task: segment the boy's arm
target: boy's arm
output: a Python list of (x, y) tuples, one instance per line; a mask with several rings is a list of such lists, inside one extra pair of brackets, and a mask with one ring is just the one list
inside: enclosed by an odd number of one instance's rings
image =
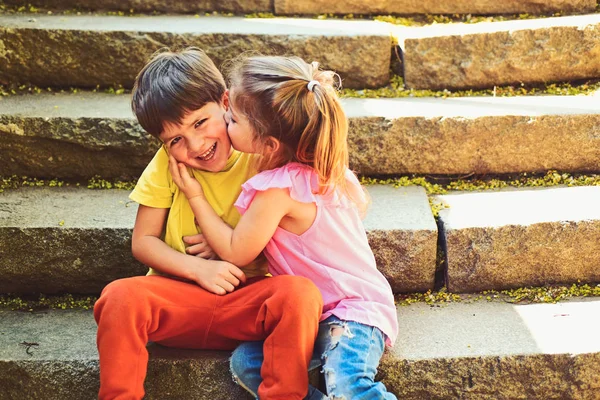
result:
[(154, 208), (140, 205), (138, 211), (133, 231), (132, 242), (132, 251), (135, 258), (160, 272), (192, 281), (209, 291), (218, 294), (225, 294), (234, 290), (239, 283), (245, 281), (245, 274), (237, 267), (227, 262), (207, 260), (178, 252), (170, 247), (160, 238), (169, 209)]

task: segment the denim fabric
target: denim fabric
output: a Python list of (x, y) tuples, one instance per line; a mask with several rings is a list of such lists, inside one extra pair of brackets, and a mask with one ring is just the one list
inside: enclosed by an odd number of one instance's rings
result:
[[(311, 385), (306, 400), (330, 399), (335, 400), (360, 400), (375, 399), (396, 400), (395, 396), (387, 391), (382, 383), (374, 381), (377, 368), (385, 346), (385, 339), (383, 334), (379, 329), (352, 321), (342, 321), (333, 315), (320, 323), (318, 335), (309, 370), (322, 366), (326, 384), (327, 396)], [(231, 368), (235, 381), (255, 396), (261, 381), (260, 370), (263, 358), (262, 342), (249, 342), (241, 344), (233, 353), (231, 360)]]

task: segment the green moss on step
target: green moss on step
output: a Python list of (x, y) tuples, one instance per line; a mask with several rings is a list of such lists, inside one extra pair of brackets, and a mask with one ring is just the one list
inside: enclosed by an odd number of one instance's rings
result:
[(452, 180), (444, 177), (445, 183), (438, 183), (435, 178), (414, 176), (410, 177), (406, 176), (394, 178), (383, 179), (364, 177), (361, 178), (361, 183), (366, 185), (377, 184), (393, 185), (394, 187), (415, 186), (423, 186), (428, 194), (445, 194), (449, 191), (468, 191), (491, 190), (509, 187), (549, 187), (561, 185), (568, 186), (600, 186), (600, 175), (594, 174), (587, 175), (579, 174), (561, 173), (552, 170), (543, 175), (523, 173), (514, 177), (482, 179), (481, 178), (463, 179), (458, 179)]
[(72, 309), (92, 309), (98, 297), (94, 296), (73, 295), (71, 294), (49, 296), (41, 294), (38, 296), (22, 296), (0, 295), (0, 309), (16, 311), (28, 311), (30, 312), (51, 309), (57, 309), (61, 310)]
[(583, 297), (600, 297), (600, 284), (583, 284), (579, 282), (568, 286), (561, 286), (561, 285), (541, 287), (529, 287), (497, 291), (495, 290), (490, 290), (472, 294), (458, 294), (450, 293), (444, 288), (439, 291), (428, 291), (424, 293), (401, 294), (396, 296), (396, 303), (402, 306), (406, 306), (417, 303), (425, 303), (433, 306), (452, 302), (499, 301), (511, 303), (554, 303), (572, 298)]
[(16, 189), (22, 187), (40, 187), (44, 186), (51, 187), (73, 186), (77, 187), (84, 186), (90, 189), (112, 189), (131, 190), (135, 187), (136, 181), (107, 180), (97, 176), (91, 178), (85, 183), (70, 183), (55, 179), (42, 179), (32, 178), (25, 176), (18, 176), (14, 175), (9, 177), (0, 177), (0, 193), (8, 189)]
[(442, 90), (412, 89), (406, 88), (402, 76), (394, 75), (391, 79), (389, 85), (385, 87), (376, 89), (343, 89), (340, 93), (341, 97), (352, 98), (402, 98), (413, 97), (417, 98), (426, 97), (448, 98), (451, 97), (470, 97), (479, 96), (508, 97), (542, 95), (590, 95), (600, 89), (600, 81), (592, 80), (580, 83), (554, 83), (539, 85), (529, 85), (521, 84), (517, 86), (510, 85), (504, 86), (496, 86), (490, 89), (474, 90), (450, 90), (446, 89)]

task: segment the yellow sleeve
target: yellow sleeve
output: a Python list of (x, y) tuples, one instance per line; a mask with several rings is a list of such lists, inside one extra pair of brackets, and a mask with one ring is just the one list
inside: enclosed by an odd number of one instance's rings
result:
[(168, 155), (163, 146), (157, 152), (140, 177), (134, 189), (129, 196), (130, 199), (142, 205), (157, 208), (171, 208), (175, 191), (175, 186), (168, 168)]

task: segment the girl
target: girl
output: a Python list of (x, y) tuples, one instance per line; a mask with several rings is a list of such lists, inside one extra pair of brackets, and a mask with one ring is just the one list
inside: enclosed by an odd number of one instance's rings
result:
[[(382, 384), (374, 381), (377, 367), (386, 344), (391, 345), (397, 337), (397, 318), (391, 288), (377, 268), (360, 218), (369, 202), (354, 174), (348, 169), (347, 120), (334, 87), (335, 74), (330, 71), (319, 71), (317, 63), (308, 64), (296, 57), (251, 57), (239, 61), (230, 74), (230, 107), (225, 117), (233, 147), (239, 151), (262, 154), (257, 166), (259, 173), (244, 184), (236, 206), (243, 216), (234, 230), (224, 223), (206, 201), (201, 185), (191, 177), (185, 166), (170, 158), (170, 168), (174, 180), (188, 198), (197, 220), (210, 246), (224, 261), (244, 266), (264, 250), (272, 275), (298, 275), (311, 279), (321, 291), (324, 305), (313, 359), (323, 365), (328, 397), (335, 399), (396, 399)], [(232, 356), (232, 370), (239, 382), (255, 396), (260, 382), (260, 366), (263, 358), (261, 342), (250, 342), (240, 346)], [(309, 398), (324, 398), (324, 394), (310, 387)]]

